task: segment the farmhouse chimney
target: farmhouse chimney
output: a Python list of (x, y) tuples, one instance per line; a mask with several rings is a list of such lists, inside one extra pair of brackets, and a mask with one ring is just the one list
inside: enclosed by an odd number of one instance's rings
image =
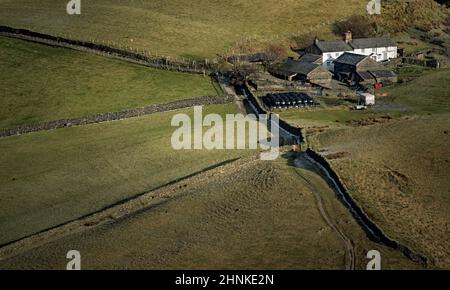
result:
[(345, 34), (345, 42), (348, 43), (352, 41), (352, 33), (351, 31), (347, 31)]

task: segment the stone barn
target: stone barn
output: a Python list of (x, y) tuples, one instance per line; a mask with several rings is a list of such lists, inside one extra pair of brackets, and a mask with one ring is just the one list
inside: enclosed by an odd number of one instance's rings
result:
[(321, 55), (311, 54), (306, 54), (302, 56), (301, 56), (299, 60), (301, 62), (307, 62), (319, 65), (322, 65), (322, 57)]
[(388, 84), (397, 82), (397, 77), (395, 73), (377, 62), (370, 56), (361, 55), (352, 53), (344, 53), (334, 61), (334, 72), (336, 77), (339, 81), (346, 82), (350, 84), (357, 84), (372, 85), (378, 83)]
[(299, 81), (311, 83), (321, 85), (325, 85), (330, 83), (332, 78), (332, 74), (326, 69), (322, 66), (317, 64), (304, 61), (298, 61), (288, 58), (286, 62), (275, 68), (272, 72), (275, 76), (290, 81)]

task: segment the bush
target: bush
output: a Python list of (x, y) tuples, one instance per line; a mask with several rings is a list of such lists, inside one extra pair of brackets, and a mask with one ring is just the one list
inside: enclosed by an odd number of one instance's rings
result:
[(298, 50), (304, 49), (313, 44), (316, 36), (314, 34), (310, 33), (308, 34), (304, 34), (293, 36), (291, 39), (295, 48), (296, 49), (300, 49)]
[(270, 43), (271, 44), (268, 44), (266, 50), (265, 48), (265, 52), (268, 56), (270, 60), (274, 61), (282, 59), (287, 57), (288, 53), (288, 51), (286, 47), (280, 44), (274, 43)]
[(359, 15), (353, 15), (346, 20), (335, 22), (333, 26), (333, 33), (340, 36), (344, 35), (348, 31), (352, 31), (353, 37), (358, 38), (364, 38), (373, 36), (376, 34), (375, 23), (367, 17)]

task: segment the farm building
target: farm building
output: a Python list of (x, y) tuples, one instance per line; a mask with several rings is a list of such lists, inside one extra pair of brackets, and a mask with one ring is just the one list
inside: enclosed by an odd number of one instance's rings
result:
[(390, 84), (395, 83), (398, 81), (398, 77), (397, 76), (393, 71), (384, 69), (386, 70), (380, 70), (370, 71), (371, 75), (372, 74), (376, 81), (376, 83), (385, 84)]
[(284, 63), (275, 68), (272, 72), (275, 76), (289, 81), (293, 81), (297, 80), (311, 83), (321, 85), (325, 85), (329, 83), (332, 79), (332, 75), (329, 71), (325, 69), (320, 65), (313, 63), (302, 61), (298, 61), (288, 58)]
[(306, 54), (302, 56), (301, 57), (299, 60), (301, 62), (306, 62), (313, 63), (318, 65), (322, 65), (322, 57), (321, 55), (311, 54)]
[(386, 61), (390, 59), (397, 58), (397, 44), (389, 38), (384, 37), (374, 38), (366, 38), (352, 39), (352, 34), (350, 31), (345, 34), (345, 38), (343, 40), (323, 41), (316, 39), (315, 43), (305, 49), (305, 52), (311, 54), (321, 55), (323, 66), (332, 71), (333, 69), (333, 61), (338, 58), (343, 54), (347, 52), (368, 56), (377, 62)]
[(369, 93), (359, 92), (358, 93), (358, 94), (360, 102), (361, 103), (366, 106), (373, 105), (375, 105), (375, 95)]
[(351, 83), (370, 84), (382, 83), (387, 84), (397, 82), (397, 78), (396, 74), (378, 63), (369, 56), (362, 55), (351, 53), (344, 53), (334, 61), (334, 71), (335, 75), (338, 80)]

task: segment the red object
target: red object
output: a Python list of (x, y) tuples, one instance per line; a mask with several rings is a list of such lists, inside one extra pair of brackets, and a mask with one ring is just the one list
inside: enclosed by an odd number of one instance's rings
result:
[(374, 88), (379, 89), (377, 88), (382, 88), (383, 86), (383, 84), (379, 83), (378, 83), (374, 85)]

